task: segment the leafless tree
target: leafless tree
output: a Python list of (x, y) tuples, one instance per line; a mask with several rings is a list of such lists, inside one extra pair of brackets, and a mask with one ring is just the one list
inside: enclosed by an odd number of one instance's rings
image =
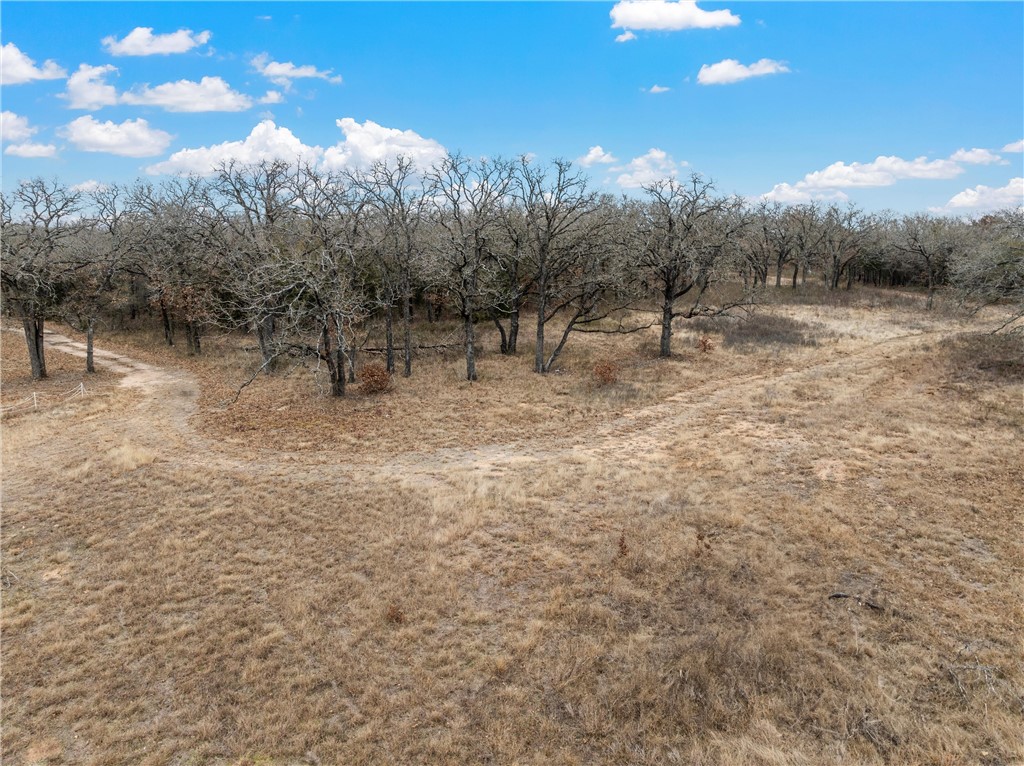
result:
[(709, 289), (730, 271), (729, 257), (735, 254), (735, 240), (745, 224), (741, 203), (735, 199), (717, 196), (712, 182), (694, 173), (685, 184), (670, 178), (643, 187), (648, 199), (640, 210), (636, 267), (641, 277), (659, 295), (661, 316), (660, 356), (669, 357), (672, 353), (671, 344), (674, 320), (681, 317), (721, 314), (751, 301), (747, 293), (738, 299), (715, 304), (708, 302)]
[(9, 198), (0, 194), (0, 241), (3, 247), (0, 262), (0, 283), (7, 306), (21, 318), (28, 347), (32, 378), (39, 379), (47, 377), (44, 342), (44, 322), (60, 304), (73, 278), (74, 265), (69, 249), (81, 226), (82, 195), (57, 182), (36, 178), (20, 182)]
[(949, 264), (951, 280), (964, 306), (973, 311), (989, 305), (1001, 305), (1007, 308), (1007, 315), (997, 329), (1011, 328), (1024, 333), (1024, 326), (1017, 322), (1024, 317), (1024, 208), (1003, 210), (980, 218), (970, 226), (972, 245), (954, 253)]
[(274, 337), (277, 323), (286, 310), (283, 302), (288, 286), (276, 283), (282, 271), (278, 266), (295, 220), (293, 206), (296, 198), (294, 166), (281, 160), (265, 160), (249, 164), (232, 161), (220, 165), (214, 177), (211, 190), (216, 202), (216, 209), (227, 235), (226, 253), (230, 283), (233, 294), (229, 303), (228, 321), (237, 320), (254, 330), (261, 353), (263, 370), (269, 374), (275, 357)]
[(853, 204), (842, 206), (832, 203), (824, 212), (820, 222), (821, 230), (820, 248), (818, 252), (824, 274), (826, 289), (837, 290), (844, 274), (848, 275), (847, 288), (852, 284), (852, 274), (849, 269), (860, 253), (860, 248), (868, 234), (872, 225), (871, 219)]
[(910, 257), (923, 267), (927, 290), (927, 308), (932, 309), (936, 287), (945, 280), (945, 271), (949, 262), (967, 243), (967, 230), (961, 221), (924, 214), (904, 216), (893, 232), (892, 245), (900, 252)]
[(509, 314), (512, 320), (512, 354), (518, 329), (518, 312), (527, 291), (532, 288), (537, 312), (535, 358), (535, 372), (547, 372), (562, 349), (568, 336), (564, 331), (554, 354), (547, 352), (545, 332), (547, 325), (563, 311), (570, 315), (570, 328), (593, 312), (592, 299), (596, 297), (595, 287), (602, 282), (599, 268), (602, 239), (598, 229), (610, 219), (598, 212), (598, 194), (589, 191), (586, 177), (575, 170), (569, 161), (555, 159), (547, 169), (524, 158), (518, 164), (512, 195), (517, 205), (514, 213), (505, 218), (514, 257), (508, 261), (516, 270), (505, 269), (512, 277), (507, 280)]
[(424, 183), (412, 160), (401, 156), (392, 162), (377, 162), (366, 172), (352, 173), (352, 182), (359, 189), (374, 212), (378, 231), (374, 238), (378, 245), (382, 286), (387, 297), (385, 308), (386, 336), (386, 365), (389, 372), (394, 372), (394, 354), (392, 308), (396, 300), (401, 305), (403, 358), (403, 375), (408, 378), (412, 372), (412, 298), (417, 274), (422, 268), (423, 246), (420, 228), (425, 219), (425, 207), (428, 201)]
[(432, 248), (437, 260), (438, 277), (457, 305), (463, 324), (467, 380), (477, 380), (474, 322), (479, 311), (487, 311), (495, 302), (489, 294), (489, 269), (494, 265), (491, 240), (500, 234), (502, 201), (508, 192), (513, 177), (511, 164), (502, 160), (471, 160), (461, 155), (453, 154), (444, 158), (432, 168), (429, 175), (433, 230)]

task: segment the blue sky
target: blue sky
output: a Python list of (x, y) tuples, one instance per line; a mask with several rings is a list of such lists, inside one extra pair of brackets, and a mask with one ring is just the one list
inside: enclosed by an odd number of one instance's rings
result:
[(714, 179), (721, 192), (791, 201), (848, 199), (868, 209), (933, 210), (969, 215), (1024, 201), (1024, 3), (746, 2), (701, 3), (653, 0), (619, 2), (305, 3), (51, 3), (3, 1), (1, 12), (3, 53), (3, 189), (10, 190), (21, 178), (40, 175), (75, 184), (118, 182), (176, 172), (208, 172), (219, 160), (298, 155), (332, 168), (359, 165), (400, 152), (426, 163), (448, 149), (472, 154), (577, 158), (600, 189), (631, 192), (657, 176), (698, 172)]

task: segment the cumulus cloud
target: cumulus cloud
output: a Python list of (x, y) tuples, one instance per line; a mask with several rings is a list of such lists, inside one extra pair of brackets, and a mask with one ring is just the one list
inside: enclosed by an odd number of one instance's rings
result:
[(51, 60), (46, 60), (41, 67), (35, 65), (35, 61), (22, 52), (14, 43), (7, 43), (0, 50), (0, 84), (5, 85), (23, 84), (37, 80), (47, 80), (60, 79), (66, 77), (66, 71), (55, 62)]
[(944, 207), (935, 209), (935, 212), (957, 212), (994, 210), (1024, 206), (1024, 177), (1011, 178), (1006, 186), (996, 188), (980, 185), (966, 189), (952, 197)]
[(745, 65), (734, 59), (727, 59), (711, 65), (703, 65), (699, 71), (697, 78), (698, 83), (702, 85), (718, 85), (734, 83), (754, 77), (790, 72), (784, 62), (764, 58), (752, 64)]
[(611, 153), (605, 152), (600, 145), (590, 147), (587, 154), (577, 159), (576, 163), (584, 167), (590, 167), (596, 164), (611, 164), (618, 161)]
[(337, 84), (342, 82), (342, 77), (332, 74), (333, 70), (320, 70), (312, 65), (296, 65), (291, 62), (281, 62), (271, 61), (268, 55), (264, 53), (253, 58), (250, 63), (258, 72), (269, 79), (275, 84), (287, 89), (291, 87), (293, 80), (307, 78), (322, 79), (331, 83)]
[(63, 130), (63, 135), (79, 150), (91, 152), (100, 152), (129, 157), (146, 157), (160, 154), (168, 147), (172, 139), (171, 134), (151, 127), (145, 119), (127, 120), (119, 124), (111, 121), (99, 122), (89, 114), (70, 122)]
[(841, 191), (830, 191), (814, 190), (799, 186), (799, 182), (796, 186), (786, 183), (782, 183), (774, 186), (772, 190), (761, 196), (765, 199), (786, 204), (797, 204), (821, 200), (847, 201), (850, 197)]
[(991, 164), (1008, 164), (1000, 156), (986, 149), (974, 148), (968, 150), (961, 148), (952, 154), (950, 159), (955, 162), (970, 164), (990, 165)]
[(68, 101), (68, 108), (93, 110), (118, 103), (118, 97), (115, 87), (107, 83), (105, 79), (108, 74), (117, 73), (117, 68), (111, 65), (92, 66), (84, 63), (79, 66), (78, 70), (68, 78), (66, 92), (61, 96)]
[(622, 33), (615, 37), (615, 42), (622, 43), (638, 39), (637, 36), (631, 31), (627, 31)]
[(6, 147), (4, 151), (5, 155), (15, 156), (25, 158), (50, 158), (56, 156), (56, 146), (49, 144), (42, 144), (27, 142), (18, 144), (12, 144)]
[(156, 106), (172, 112), (232, 112), (243, 111), (253, 106), (253, 101), (249, 96), (235, 91), (221, 77), (203, 77), (199, 82), (184, 80), (165, 83), (154, 87), (144, 86), (135, 88), (122, 95), (121, 102), (126, 104)]
[(78, 192), (89, 193), (103, 190), (108, 188), (106, 184), (101, 183), (93, 179), (89, 179), (78, 184), (72, 186), (70, 190)]
[(152, 174), (196, 173), (202, 175), (210, 175), (222, 163), (233, 161), (249, 164), (267, 160), (280, 159), (290, 161), (317, 162), (324, 152), (320, 147), (304, 145), (288, 128), (279, 127), (271, 120), (264, 120), (258, 124), (244, 140), (226, 142), (209, 146), (177, 151), (166, 160), (147, 167), (145, 172)]
[(648, 30), (675, 31), (694, 28), (703, 29), (719, 28), (740, 25), (741, 18), (727, 9), (708, 11), (698, 8), (696, 0), (623, 0), (611, 8), (612, 27), (628, 30)]
[[(850, 188), (870, 188), (891, 186), (901, 180), (910, 179), (926, 179), (939, 180), (956, 178), (965, 171), (964, 164), (1006, 164), (999, 156), (987, 150), (974, 148), (970, 150), (959, 149), (947, 158), (929, 159), (923, 156), (910, 160), (894, 156), (880, 156), (868, 163), (846, 163), (842, 161), (836, 162), (823, 169), (806, 174), (803, 179), (793, 184), (785, 183), (778, 184), (762, 197), (783, 202), (803, 202), (819, 199), (846, 199), (838, 190)], [(974, 194), (976, 190), (967, 189), (958, 196)]]
[(284, 101), (284, 97), (280, 92), (272, 90), (268, 90), (264, 96), (259, 99), (258, 104), (269, 105), (281, 103)]
[(1018, 141), (1007, 144), (1001, 150), (1005, 152), (1018, 153), (1024, 152), (1024, 139)]
[(807, 174), (804, 180), (798, 183), (813, 189), (861, 187), (878, 187), (889, 186), (903, 179), (948, 179), (956, 177), (963, 172), (963, 168), (951, 159), (940, 159), (930, 160), (923, 156), (911, 160), (907, 160), (894, 156), (880, 156), (871, 162), (863, 163), (854, 162), (849, 164), (839, 161), (821, 170)]
[(615, 180), (622, 189), (635, 189), (657, 181), (677, 176), (679, 167), (687, 166), (685, 162), (676, 163), (673, 158), (664, 151), (657, 148), (651, 148), (646, 154), (635, 158), (623, 166), (611, 168), (612, 171), (620, 173)]
[(644, 91), (651, 94), (658, 94), (668, 92), (672, 89), (670, 87), (662, 86), (656, 84), (648, 88)]
[(103, 38), (102, 43), (109, 53), (114, 56), (137, 56), (160, 55), (183, 53), (208, 42), (212, 35), (209, 31), (195, 33), (189, 29), (181, 29), (172, 33), (153, 35), (153, 27), (137, 27), (119, 41), (114, 35)]
[(26, 141), (39, 130), (30, 125), (28, 118), (18, 115), (10, 111), (5, 110), (0, 113), (0, 142), (13, 142)]
[(323, 163), (327, 168), (367, 167), (376, 161), (394, 158), (401, 155), (413, 161), (417, 168), (426, 169), (447, 155), (446, 149), (436, 140), (424, 138), (412, 130), (402, 130), (385, 127), (367, 119), (362, 125), (352, 118), (342, 118), (335, 122), (345, 136), (343, 140), (325, 151)]

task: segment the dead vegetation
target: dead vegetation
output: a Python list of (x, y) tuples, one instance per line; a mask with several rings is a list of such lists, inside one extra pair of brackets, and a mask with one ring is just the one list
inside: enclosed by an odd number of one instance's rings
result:
[[(683, 325), (677, 358), (657, 361), (657, 338), (586, 337), (567, 353), (559, 373), (539, 377), (522, 359), (483, 354), (478, 383), (463, 382), (458, 357), (422, 365), (383, 396), (311, 397), (308, 372), (274, 375), (245, 389), (233, 406), (223, 404), (247, 368), (245, 345), (230, 337), (205, 339), (210, 355), (194, 359), (144, 348), (126, 336), (102, 345), (193, 376), (139, 392), (114, 388), (67, 410), (29, 413), (4, 422), (3, 591), (4, 761), (11, 764), (356, 763), (1014, 764), (1024, 759), (1024, 665), (1020, 652), (1024, 406), (1011, 346), (963, 334), (977, 328), (871, 301), (824, 307), (778, 305), (740, 329)], [(611, 358), (621, 364), (612, 383), (595, 387), (596, 367)], [(20, 383), (4, 343), (4, 393)]]

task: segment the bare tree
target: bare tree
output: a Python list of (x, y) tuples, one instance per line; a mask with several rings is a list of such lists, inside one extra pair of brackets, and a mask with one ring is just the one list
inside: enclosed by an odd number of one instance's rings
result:
[(433, 203), (433, 249), (436, 256), (440, 279), (458, 306), (463, 325), (467, 380), (477, 381), (474, 322), (479, 311), (488, 309), (494, 302), (488, 294), (488, 268), (494, 264), (490, 240), (499, 235), (502, 203), (512, 181), (512, 167), (507, 161), (482, 159), (474, 161), (454, 153), (442, 159), (429, 173), (430, 193)]
[(305, 226), (296, 240), (296, 250), (287, 259), (288, 265), (286, 273), (292, 275), (289, 302), (289, 326), (293, 331), (311, 328), (316, 334), (315, 341), (298, 346), (306, 353), (312, 354), (327, 367), (332, 396), (344, 396), (346, 392), (346, 365), (354, 380), (355, 361), (353, 337), (356, 329), (365, 319), (369, 303), (359, 256), (367, 251), (366, 203), (344, 176), (317, 170), (307, 166), (296, 177), (295, 195), (297, 212)]
[(294, 221), (293, 205), (296, 197), (293, 165), (280, 160), (263, 160), (257, 163), (247, 164), (232, 161), (219, 165), (211, 188), (216, 197), (216, 208), (222, 223), (228, 234), (226, 253), (229, 260), (228, 274), (237, 299), (229, 302), (228, 321), (239, 320), (252, 329), (256, 336), (262, 359), (262, 369), (269, 374), (275, 357), (274, 337), (277, 323), (287, 310), (283, 302), (288, 286), (276, 283), (282, 271), (275, 267)]
[(190, 176), (168, 180), (157, 186), (139, 183), (131, 189), (131, 206), (142, 221), (132, 231), (141, 270), (145, 273), (149, 303), (159, 309), (165, 342), (174, 346), (176, 322), (184, 327), (187, 351), (191, 354), (201, 354), (201, 338), (204, 326), (214, 318), (219, 293), (224, 283), (224, 233), (203, 179)]
[(721, 314), (751, 301), (746, 292), (740, 299), (718, 304), (708, 303), (708, 290), (729, 271), (728, 256), (733, 253), (734, 242), (745, 221), (740, 203), (734, 199), (717, 196), (712, 182), (694, 173), (685, 184), (671, 178), (644, 186), (648, 199), (641, 209), (637, 230), (639, 240), (636, 266), (642, 277), (660, 297), (661, 323), (660, 357), (670, 357), (673, 323), (676, 318)]
[(0, 283), (6, 303), (21, 318), (29, 353), (32, 378), (39, 379), (47, 377), (44, 342), (44, 322), (62, 301), (72, 277), (73, 262), (69, 255), (69, 248), (80, 228), (81, 194), (73, 191), (58, 182), (37, 178), (20, 182), (10, 198), (0, 195), (0, 241), (2, 245), (0, 264)]
[(852, 284), (852, 273), (848, 270), (860, 253), (860, 247), (869, 231), (872, 222), (864, 213), (852, 204), (842, 207), (833, 203), (825, 211), (821, 221), (821, 235), (819, 257), (823, 268), (826, 287), (830, 290), (837, 290), (844, 273), (848, 275), (847, 288)]
[[(522, 158), (518, 166), (512, 193), (518, 207), (514, 214), (506, 217), (506, 226), (513, 244), (513, 258), (508, 261), (516, 271), (511, 271), (507, 286), (510, 296), (508, 303), (514, 326), (518, 330), (518, 312), (527, 289), (532, 287), (537, 313), (536, 327), (535, 372), (546, 373), (563, 348), (568, 335), (564, 332), (554, 354), (547, 354), (545, 331), (548, 324), (561, 312), (573, 314), (569, 329), (594, 311), (589, 301), (596, 296), (595, 290), (599, 282), (597, 228), (598, 221), (606, 222), (608, 218), (598, 215), (598, 195), (587, 188), (587, 179), (566, 160), (554, 160), (549, 170)], [(519, 271), (524, 264), (526, 275)]]
[(386, 362), (389, 373), (394, 371), (394, 350), (392, 326), (392, 308), (396, 300), (400, 304), (402, 317), (403, 375), (409, 377), (412, 371), (412, 297), (417, 271), (422, 268), (422, 246), (420, 228), (424, 221), (427, 196), (423, 183), (412, 160), (400, 156), (392, 163), (376, 162), (367, 173), (352, 173), (352, 181), (362, 192), (367, 202), (376, 211), (376, 221), (380, 229), (375, 238), (379, 245), (381, 275), (387, 298), (385, 309), (386, 333)]
[(970, 225), (972, 245), (954, 253), (949, 266), (952, 283), (957, 290), (963, 305), (973, 311), (989, 305), (1001, 305), (1007, 308), (1007, 316), (998, 329), (1016, 327), (1016, 332), (1024, 331), (1017, 321), (1024, 317), (1024, 208), (1003, 210), (983, 217)]
[(923, 267), (927, 290), (927, 306), (929, 310), (933, 307), (934, 295), (937, 286), (944, 281), (946, 268), (949, 262), (966, 244), (966, 230), (961, 222), (950, 219), (923, 214), (905, 216), (893, 233), (892, 245), (900, 252), (914, 259)]

